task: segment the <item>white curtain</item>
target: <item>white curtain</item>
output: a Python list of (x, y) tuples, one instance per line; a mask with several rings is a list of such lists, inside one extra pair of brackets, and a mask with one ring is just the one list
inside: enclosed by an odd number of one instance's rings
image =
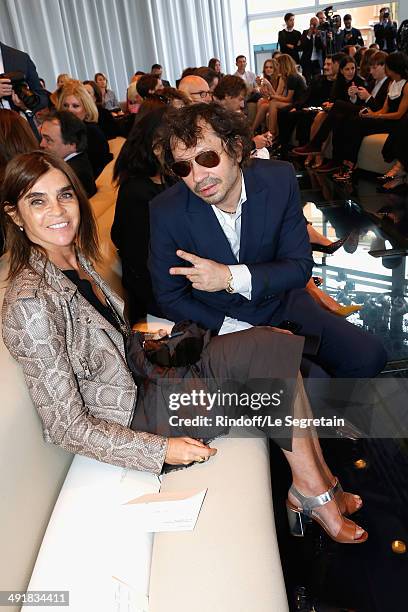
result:
[(206, 65), (211, 57), (220, 57), (225, 72), (235, 71), (230, 6), (231, 0), (0, 0), (0, 41), (28, 52), (36, 65), (39, 76), (44, 77), (48, 89), (54, 90), (56, 75), (64, 71), (81, 80), (93, 79), (95, 71), (107, 73), (111, 87), (122, 100), (130, 78), (136, 70), (149, 71), (152, 63), (161, 63), (164, 68), (164, 75), (173, 85), (185, 67)]

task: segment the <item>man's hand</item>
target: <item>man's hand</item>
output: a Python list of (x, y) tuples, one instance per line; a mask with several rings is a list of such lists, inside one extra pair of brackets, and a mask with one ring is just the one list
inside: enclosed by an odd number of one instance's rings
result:
[(193, 462), (200, 462), (207, 461), (209, 458), (217, 453), (217, 449), (211, 448), (206, 445), (203, 442), (187, 437), (169, 438), (167, 452), (166, 451), (165, 463), (172, 465), (187, 465)]
[(171, 275), (185, 275), (191, 283), (193, 288), (208, 292), (214, 292), (226, 289), (231, 274), (228, 266), (211, 260), (202, 258), (190, 253), (181, 250), (177, 250), (176, 255), (182, 259), (193, 264), (193, 267), (172, 267), (169, 271)]
[(0, 81), (0, 98), (4, 97), (11, 96), (12, 92), (11, 80), (6, 78), (1, 78)]
[(294, 49), (294, 45), (292, 44), (287, 44), (287, 46), (286, 44), (287, 48), (292, 49)]

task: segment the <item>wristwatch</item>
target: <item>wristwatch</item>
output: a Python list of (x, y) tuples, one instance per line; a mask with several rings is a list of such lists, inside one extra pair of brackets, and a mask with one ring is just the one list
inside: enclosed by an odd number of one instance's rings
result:
[(231, 273), (230, 276), (227, 281), (226, 292), (230, 294), (234, 293), (233, 279), (233, 275)]

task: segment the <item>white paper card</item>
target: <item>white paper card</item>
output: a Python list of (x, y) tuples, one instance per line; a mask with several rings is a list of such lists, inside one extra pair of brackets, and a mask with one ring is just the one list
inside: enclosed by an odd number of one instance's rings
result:
[(177, 492), (169, 492), (149, 494), (136, 498), (123, 505), (123, 520), (135, 530), (139, 530), (147, 532), (165, 532), (190, 531), (194, 529), (207, 491), (207, 489), (201, 490), (193, 490)]

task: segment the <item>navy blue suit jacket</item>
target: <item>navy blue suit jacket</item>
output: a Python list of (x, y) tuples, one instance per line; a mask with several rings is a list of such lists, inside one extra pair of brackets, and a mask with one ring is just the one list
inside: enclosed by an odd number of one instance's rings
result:
[[(150, 218), (151, 238), (149, 264), (155, 296), (162, 310), (169, 319), (176, 321), (191, 319), (210, 329), (218, 331), (226, 315), (256, 325), (279, 323), (273, 317), (285, 300), (285, 293), (291, 289), (304, 287), (311, 275), (313, 263), (310, 244), (300, 202), (298, 186), (292, 164), (266, 160), (254, 160), (244, 172), (247, 199), (242, 208), (240, 254), (238, 263), (232, 252), (228, 241), (211, 206), (191, 192), (182, 181), (156, 197), (150, 204)], [(168, 269), (173, 266), (185, 266), (189, 264), (175, 255), (177, 248), (226, 265), (241, 263), (247, 264), (252, 277), (252, 293), (250, 301), (239, 294), (229, 294), (225, 291), (207, 292), (193, 289), (190, 282), (183, 276), (171, 276)]]
[[(27, 53), (6, 45), (0, 42), (0, 47), (3, 60), (4, 70), (5, 73), (17, 71), (21, 71), (25, 74), (27, 83), (31, 89), (39, 96), (39, 103), (33, 110), (34, 113), (48, 105), (48, 97), (46, 92), (41, 86), (35, 65)], [(12, 102), (10, 97), (10, 105), (15, 108)], [(16, 110), (19, 111), (18, 107)]]

